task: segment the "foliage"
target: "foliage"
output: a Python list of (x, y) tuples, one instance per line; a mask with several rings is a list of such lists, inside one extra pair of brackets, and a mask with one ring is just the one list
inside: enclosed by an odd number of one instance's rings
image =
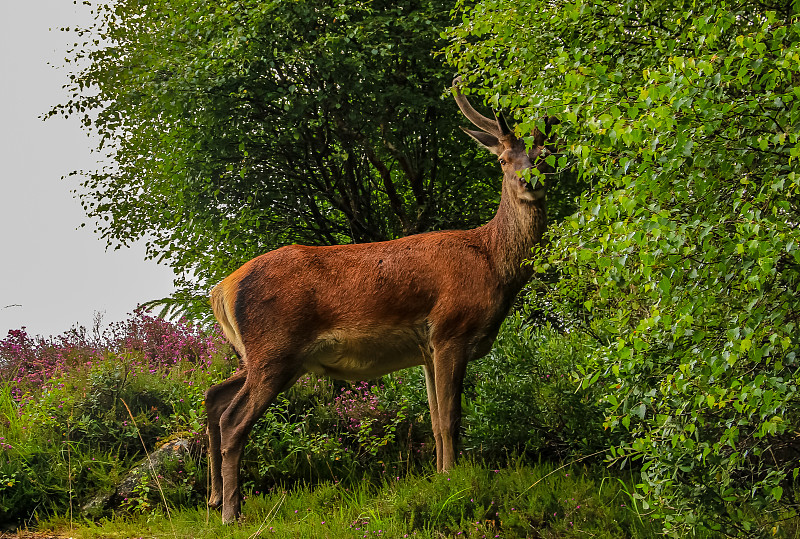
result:
[[(81, 505), (99, 493), (109, 490), (122, 478), (132, 463), (170, 436), (181, 436), (191, 441), (196, 455), (204, 443), (204, 429), (200, 415), (205, 388), (230, 370), (217, 348), (222, 343), (217, 335), (204, 335), (196, 326), (166, 323), (139, 311), (128, 320), (99, 331), (99, 322), (91, 336), (84, 327), (75, 328), (56, 338), (30, 338), (23, 329), (11, 331), (0, 343), (0, 437), (4, 438), (0, 460), (0, 478), (8, 479), (0, 485), (0, 521), (31, 523), (36, 517), (71, 510), (77, 513)], [(187, 496), (186, 476), (199, 479), (200, 495), (204, 493), (204, 465), (199, 471), (193, 462), (184, 462), (181, 469), (163, 479), (173, 503), (197, 502), (196, 497)]]
[[(100, 508), (81, 509), (95, 494), (111, 491), (139, 459), (165, 441), (180, 437), (191, 440), (192, 455), (159, 478), (143, 476), (134, 496), (124, 500), (120, 509), (129, 513), (162, 511), (162, 491), (171, 507), (193, 506), (205, 499), (206, 476), (203, 397), (205, 389), (229, 375), (237, 363), (217, 333), (205, 334), (196, 326), (159, 320), (139, 310), (130, 319), (102, 330), (99, 319), (91, 332), (79, 327), (53, 338), (32, 338), (23, 330), (12, 330), (0, 344), (0, 475), (0, 520), (24, 522), (69, 511), (95, 516)], [(427, 473), (435, 458), (422, 369), (409, 369), (371, 382), (342, 382), (308, 375), (276, 400), (252, 430), (243, 458), (241, 475), (245, 493), (274, 492), (277, 486), (295, 487), (332, 481), (348, 488), (370, 478), (402, 477), (413, 472)], [(538, 459), (583, 457), (601, 437), (589, 433), (601, 431), (602, 416), (588, 398), (593, 390), (579, 390), (570, 374), (583, 359), (580, 338), (532, 330), (526, 311), (520, 311), (502, 328), (496, 353), (470, 367), (465, 398), (465, 453), (503, 467), (513, 455)], [(543, 368), (554, 377), (542, 376)]]
[(141, 308), (136, 310), (128, 320), (114, 323), (102, 330), (101, 317), (96, 317), (91, 332), (82, 326), (74, 327), (58, 337), (30, 337), (24, 328), (9, 331), (7, 337), (0, 341), (0, 379), (13, 382), (13, 391), (18, 400), (25, 399), (26, 393), (37, 393), (43, 389), (51, 387), (55, 379), (66, 374), (85, 374), (93, 364), (112, 354), (140, 353), (143, 357), (124, 362), (126, 368), (136, 372), (148, 370), (152, 373), (159, 369), (186, 360), (199, 364), (209, 363), (213, 354), (221, 345), (223, 337), (220, 333), (208, 335), (198, 326), (183, 322), (175, 324), (153, 316)]
[(457, 128), (461, 118), (452, 99), (441, 99), (453, 76), (432, 53), (444, 44), (439, 35), (447, 23), (452, 4), (429, 1), (377, 2), (298, 2), (234, 0), (212, 3), (197, 0), (125, 1), (95, 4), (96, 23), (76, 32), (82, 38), (66, 60), (75, 65), (69, 86), (71, 98), (50, 113), (81, 116), (87, 131), (98, 134), (109, 166), (88, 173), (80, 191), (83, 205), (107, 243), (117, 246), (146, 237), (148, 256), (165, 261), (185, 277), (180, 301), (190, 302), (197, 283), (214, 283), (246, 260), (285, 243), (325, 244), (382, 240), (432, 229), (473, 226), (490, 217), (498, 188), (484, 179), (498, 176), (491, 164)]
[(645, 3), (622, 0), (499, 3), (495, 0), (459, 3), (461, 26), (451, 29), (448, 56), (471, 81), (484, 76), (489, 101), (514, 109), (524, 128), (533, 124), (545, 109), (563, 120), (560, 135), (567, 151), (560, 164), (574, 163), (581, 177), (594, 186), (579, 199), (580, 208), (570, 219), (552, 229), (550, 249), (538, 258), (538, 270), (556, 272), (562, 278), (549, 294), (548, 303), (596, 339), (596, 367), (585, 371), (585, 386), (605, 379), (608, 426), (629, 431), (633, 441), (616, 448), (618, 460), (642, 459), (642, 482), (639, 495), (655, 506), (667, 532), (677, 537), (701, 526), (736, 534), (772, 532), (756, 526), (758, 513), (777, 519), (794, 514), (793, 480), (798, 476), (796, 433), (800, 424), (797, 392), (800, 301), (800, 176), (796, 173), (800, 147), (800, 24), (796, 2), (684, 1)]
[(604, 452), (612, 441), (603, 427), (603, 409), (597, 404), (601, 391), (598, 387), (582, 388), (575, 369), (584, 365), (591, 353), (591, 341), (580, 334), (560, 334), (548, 326), (540, 327), (531, 320), (530, 303), (520, 310), (512, 313), (506, 321), (491, 354), (470, 365), (466, 383), (465, 448), (500, 462), (509, 454), (525, 454), (534, 459), (542, 458), (567, 460)]
[[(70, 528), (70, 536), (79, 538), (129, 536), (210, 538), (214, 537), (243, 538), (258, 536), (311, 538), (412, 537), (421, 539), (446, 537), (495, 538), (541, 537), (550, 539), (575, 537), (626, 538), (652, 537), (654, 530), (648, 519), (640, 517), (641, 508), (631, 502), (627, 494), (629, 478), (607, 476), (602, 470), (579, 467), (556, 468), (547, 464), (528, 466), (519, 464), (510, 470), (493, 469), (468, 461), (459, 465), (448, 475), (429, 472), (419, 475), (387, 476), (345, 483), (324, 482), (289, 489), (277, 488), (268, 493), (247, 497), (242, 523), (236, 526), (222, 526), (217, 515), (208, 516), (205, 508), (174, 510), (170, 519), (157, 514), (134, 516)], [(70, 527), (68, 522), (52, 519), (48, 526), (56, 531)]]
[[(273, 489), (275, 484), (291, 485), (300, 482), (318, 482), (327, 479), (337, 481), (350, 480), (368, 473), (381, 474), (391, 470), (417, 468), (433, 458), (432, 449), (424, 452), (426, 441), (411, 438), (409, 433), (419, 430), (406, 412), (410, 404), (406, 400), (390, 401), (380, 398), (383, 384), (362, 382), (348, 385), (309, 375), (300, 379), (296, 385), (285, 394), (281, 394), (254, 427), (245, 450), (242, 467), (245, 487), (257, 492)], [(416, 417), (417, 421), (428, 421), (428, 417)]]

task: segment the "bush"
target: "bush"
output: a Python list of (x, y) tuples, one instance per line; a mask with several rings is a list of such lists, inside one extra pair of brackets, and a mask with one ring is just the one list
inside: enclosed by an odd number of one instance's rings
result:
[(344, 383), (307, 374), (287, 394), (281, 394), (254, 427), (243, 457), (242, 481), (256, 491), (267, 490), (278, 484), (287, 485), (302, 481), (317, 482), (327, 480), (357, 479), (367, 474), (426, 465), (431, 459), (414, 459), (426, 451), (432, 459), (432, 446), (429, 439), (423, 437), (426, 430), (417, 424), (429, 420), (427, 416), (409, 414), (412, 407), (397, 388), (403, 385), (401, 375), (387, 376), (378, 381)]
[(575, 333), (560, 333), (548, 325), (540, 326), (531, 321), (529, 305), (507, 318), (491, 354), (470, 366), (466, 385), (465, 414), (465, 445), (468, 450), (478, 450), (488, 458), (498, 460), (510, 454), (525, 454), (534, 458), (558, 458), (579, 457), (600, 451), (610, 444), (603, 427), (604, 414), (595, 390), (581, 388), (578, 368), (586, 362), (590, 342), (582, 335)]
[[(595, 1), (518, 4), (515, 11), (500, 9), (496, 0), (459, 4), (460, 26), (450, 29), (451, 45), (446, 53), (467, 82), (486, 77), (473, 88), (491, 103), (515, 112), (518, 130), (528, 132), (544, 111), (560, 118), (558, 137), (565, 154), (554, 158), (561, 167), (572, 167), (590, 187), (577, 201), (577, 212), (549, 229), (550, 240), (536, 262), (538, 272), (557, 273), (562, 279), (550, 288), (550, 303), (568, 312), (600, 337), (584, 383), (606, 379), (609, 428), (624, 432), (629, 441), (615, 449), (620, 463), (636, 459), (643, 469), (639, 492), (662, 519), (665, 534), (681, 538), (701, 527), (737, 536), (774, 535), (773, 523), (798, 515), (797, 499), (800, 362), (800, 177), (796, 161), (800, 155), (800, 23), (797, 3), (694, 0), (690, 2)], [(757, 517), (769, 514), (773, 521), (766, 524)]]
[[(131, 319), (90, 335), (82, 326), (55, 338), (30, 338), (24, 329), (10, 331), (6, 339), (0, 341), (0, 435), (3, 453), (0, 463), (0, 521), (27, 522), (38, 516), (75, 510), (99, 492), (111, 490), (133, 463), (167, 437), (179, 435), (190, 438), (197, 445), (204, 443), (203, 393), (205, 388), (229, 374), (230, 366), (219, 337), (187, 324), (173, 324), (155, 319), (138, 310)], [(188, 497), (176, 494), (176, 503)], [(196, 482), (204, 489), (205, 480)]]
[[(31, 338), (23, 329), (12, 331), (0, 344), (0, 481), (0, 520), (21, 522), (45, 515), (76, 511), (97, 494), (111, 491), (137, 461), (164, 441), (178, 437), (192, 439), (194, 459), (186, 459), (160, 478), (147, 477), (121, 509), (131, 511), (160, 511), (162, 489), (169, 504), (196, 504), (206, 496), (204, 391), (231, 374), (237, 363), (216, 331), (208, 334), (190, 324), (165, 322), (137, 310), (131, 319), (103, 330), (75, 328), (57, 338)], [(423, 369), (411, 369), (370, 381), (349, 383), (308, 375), (279, 397), (254, 427), (242, 458), (241, 479), (245, 493), (258, 493), (297, 483), (358, 482), (367, 477), (399, 477), (413, 470), (431, 470), (435, 459)], [(464, 404), (465, 447), (477, 457), (499, 462), (518, 454), (560, 458), (589, 453), (603, 440), (591, 392), (576, 390), (571, 369), (581, 361), (583, 341), (576, 336), (533, 327), (524, 310), (512, 316), (503, 327), (495, 351), (469, 368)]]

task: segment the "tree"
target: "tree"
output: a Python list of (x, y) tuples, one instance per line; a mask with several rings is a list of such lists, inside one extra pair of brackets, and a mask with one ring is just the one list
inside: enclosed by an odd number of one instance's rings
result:
[(491, 179), (498, 176), (493, 165), (457, 129), (460, 116), (451, 97), (441, 98), (454, 76), (433, 53), (445, 43), (438, 34), (446, 26), (452, 4), (422, 0), (394, 2), (228, 0), (212, 3), (193, 0), (123, 1), (98, 4), (94, 26), (76, 31), (85, 38), (67, 58), (81, 67), (71, 75), (71, 98), (50, 114), (80, 115), (87, 130), (99, 134), (107, 166), (87, 174), (80, 195), (88, 215), (109, 245), (117, 247), (147, 237), (147, 255), (165, 262), (181, 274), (179, 300), (190, 300), (244, 261), (286, 243), (320, 244), (383, 240), (433, 229), (474, 226), (490, 216), (499, 190)]
[(551, 230), (551, 244), (536, 262), (541, 271), (556, 271), (562, 278), (544, 300), (596, 338), (596, 370), (585, 373), (586, 386), (604, 378), (610, 412), (606, 425), (628, 431), (630, 442), (612, 449), (611, 458), (623, 464), (638, 460), (643, 481), (638, 496), (654, 506), (668, 533), (679, 537), (698, 526), (735, 534), (768, 532), (779, 519), (795, 515), (794, 481), (798, 478), (796, 433), (800, 427), (798, 351), (800, 344), (800, 176), (797, 172), (800, 131), (800, 33), (796, 1), (727, 2), (683, 1), (644, 3), (628, 0), (561, 1), (542, 4), (521, 0), (512, 4), (483, 0), (475, 4), (460, 1), (461, 25), (449, 31), (448, 58), (460, 69), (488, 75), (486, 98), (514, 110), (528, 128), (545, 112), (562, 117), (560, 136), (567, 151), (560, 164), (572, 163), (591, 188), (580, 197), (578, 212)]

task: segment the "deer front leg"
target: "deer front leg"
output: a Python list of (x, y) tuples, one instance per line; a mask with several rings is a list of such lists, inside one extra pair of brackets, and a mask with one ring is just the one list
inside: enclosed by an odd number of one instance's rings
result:
[[(463, 347), (452, 344), (434, 352), (434, 374), (438, 415), (438, 426), (441, 442), (441, 458), (437, 457), (437, 463), (442, 463), (438, 467), (440, 471), (447, 471), (454, 466), (456, 459), (455, 447), (458, 437), (461, 419), (461, 397), (467, 360), (466, 354)], [(440, 442), (437, 439), (437, 450)]]
[(423, 365), (425, 375), (426, 388), (430, 412), (432, 429), (435, 442), (435, 453), (436, 457), (437, 471), (442, 472), (442, 440), (439, 423), (439, 413), (437, 399), (436, 387), (433, 364), (427, 364)]

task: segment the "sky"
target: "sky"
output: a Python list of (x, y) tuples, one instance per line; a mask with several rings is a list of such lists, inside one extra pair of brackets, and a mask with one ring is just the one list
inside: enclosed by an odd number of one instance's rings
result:
[(144, 243), (117, 250), (107, 249), (71, 191), (79, 187), (80, 176), (60, 179), (75, 170), (95, 169), (96, 156), (89, 151), (98, 144), (83, 131), (77, 118), (54, 118), (44, 121), (39, 118), (53, 106), (67, 101), (67, 92), (61, 88), (68, 81), (68, 71), (61, 66), (72, 37), (58, 28), (91, 23), (89, 8), (71, 0), (0, 0), (0, 340), (11, 330), (25, 326), (28, 334), (47, 336), (60, 334), (77, 324), (91, 327), (95, 313), (102, 313), (104, 324), (122, 320), (141, 302), (168, 296), (173, 290), (171, 269), (144, 259)]

